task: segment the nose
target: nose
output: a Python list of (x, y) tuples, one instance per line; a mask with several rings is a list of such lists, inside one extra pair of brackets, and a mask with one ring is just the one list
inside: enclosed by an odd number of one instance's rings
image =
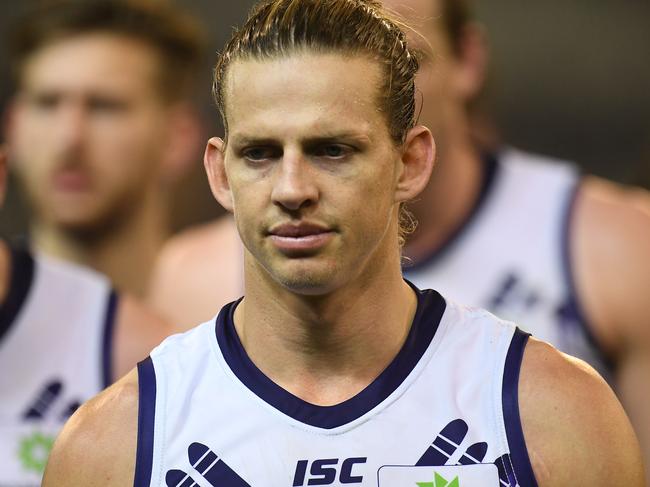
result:
[(318, 200), (319, 192), (317, 185), (316, 176), (314, 169), (299, 151), (286, 150), (280, 162), (276, 167), (271, 195), (273, 203), (290, 211), (295, 211), (312, 205)]
[(87, 124), (86, 111), (82, 104), (70, 102), (65, 103), (60, 106), (52, 128), (57, 141), (57, 145), (60, 151), (66, 152), (80, 148), (83, 142)]

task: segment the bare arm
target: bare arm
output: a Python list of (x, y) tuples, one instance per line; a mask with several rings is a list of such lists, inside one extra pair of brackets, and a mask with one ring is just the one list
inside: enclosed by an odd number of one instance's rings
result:
[(561, 353), (546, 343), (531, 339), (525, 350), (519, 387), (520, 409), (525, 439), (538, 483), (542, 487), (572, 486), (583, 485), (606, 487), (614, 483), (631, 487), (640, 487), (645, 485), (641, 458), (637, 440), (622, 407), (605, 381), (585, 363)]
[(573, 239), (574, 261), (578, 289), (590, 322), (600, 340), (616, 363), (616, 390), (637, 432), (645, 458), (647, 479), (650, 479), (650, 377), (650, 193), (639, 189), (627, 189), (593, 177), (585, 182), (576, 210), (575, 230)]
[(176, 326), (185, 330), (209, 319), (215, 315), (223, 305), (240, 297), (243, 292), (243, 253), (242, 246), (232, 218), (224, 217), (215, 222), (188, 230), (169, 240), (161, 252), (156, 262), (148, 295), (148, 303)]
[(112, 386), (82, 406), (70, 419), (57, 439), (49, 458), (43, 482), (43, 487), (121, 487), (133, 485), (134, 477), (137, 437), (138, 397), (138, 373), (134, 370)]
[(130, 295), (124, 295), (120, 297), (116, 318), (114, 334), (112, 374), (113, 379), (119, 379), (136, 366), (138, 362), (146, 358), (154, 347), (161, 343), (167, 336), (182, 331), (173, 327)]

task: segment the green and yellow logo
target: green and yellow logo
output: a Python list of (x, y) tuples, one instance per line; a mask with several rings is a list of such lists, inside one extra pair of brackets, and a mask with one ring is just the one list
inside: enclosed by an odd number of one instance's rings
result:
[(27, 471), (32, 471), (38, 474), (43, 474), (49, 454), (52, 448), (54, 441), (54, 437), (45, 435), (38, 431), (30, 436), (23, 437), (20, 443), (18, 454), (23, 468)]
[(417, 482), (417, 487), (460, 487), (458, 475), (453, 480), (449, 481), (444, 478), (440, 475), (434, 471), (434, 478), (432, 482)]

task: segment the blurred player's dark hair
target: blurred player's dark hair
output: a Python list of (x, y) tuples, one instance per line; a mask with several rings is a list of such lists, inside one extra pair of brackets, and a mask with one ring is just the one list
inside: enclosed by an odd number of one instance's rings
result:
[(50, 43), (62, 39), (100, 32), (124, 36), (146, 43), (157, 51), (160, 56), (159, 86), (161, 95), (171, 102), (187, 95), (195, 79), (203, 56), (204, 34), (199, 24), (187, 13), (165, 2), (126, 0), (56, 0), (42, 3), (19, 21), (13, 28), (9, 38), (9, 50), (14, 80), (20, 86), (25, 64), (31, 56)]
[(473, 18), (473, 12), (469, 0), (443, 0), (441, 4), (442, 6), (442, 20), (454, 53), (458, 54), (461, 48), (460, 44), (463, 37), (463, 31)]

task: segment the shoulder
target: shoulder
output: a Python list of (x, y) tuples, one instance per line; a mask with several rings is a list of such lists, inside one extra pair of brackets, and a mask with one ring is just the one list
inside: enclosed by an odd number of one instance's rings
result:
[(49, 459), (43, 483), (43, 487), (97, 487), (133, 484), (136, 454), (138, 419), (138, 382), (137, 371), (133, 370), (122, 379), (83, 405), (70, 419), (57, 439)]
[(204, 321), (214, 315), (221, 306), (237, 298), (242, 294), (243, 250), (235, 224), (231, 217), (225, 217), (215, 222), (187, 230), (169, 240), (165, 245), (156, 261), (152, 275), (148, 297), (148, 302), (176, 325), (186, 327)]
[(643, 485), (642, 463), (636, 437), (620, 404), (607, 384), (590, 366), (579, 360), (561, 353), (548, 344), (531, 338), (525, 349), (519, 385), (519, 399), (521, 419), (527, 446), (535, 474), (540, 485), (599, 485), (614, 472), (617, 484), (625, 485)]
[(130, 370), (150, 353), (152, 349), (158, 345), (167, 337), (182, 330), (177, 329), (131, 295), (126, 294), (120, 296), (116, 317), (116, 322), (114, 336), (113, 368), (112, 373), (114, 378), (120, 378)]
[(612, 335), (613, 348), (621, 348), (621, 340), (637, 339), (646, 327), (646, 318), (650, 310), (650, 303), (647, 299), (647, 291), (650, 287), (650, 208), (650, 192), (641, 189), (625, 187), (594, 177), (584, 179), (577, 199), (573, 221), (574, 228), (572, 240), (573, 260), (579, 289), (589, 316), (603, 331), (605, 338)]
[(185, 264), (205, 264), (204, 259), (208, 256), (215, 256), (215, 250), (220, 248), (229, 249), (234, 247), (238, 240), (238, 235), (234, 220), (229, 215), (212, 222), (190, 228), (169, 239), (161, 251), (158, 258), (158, 264), (161, 270), (168, 268), (182, 269)]

